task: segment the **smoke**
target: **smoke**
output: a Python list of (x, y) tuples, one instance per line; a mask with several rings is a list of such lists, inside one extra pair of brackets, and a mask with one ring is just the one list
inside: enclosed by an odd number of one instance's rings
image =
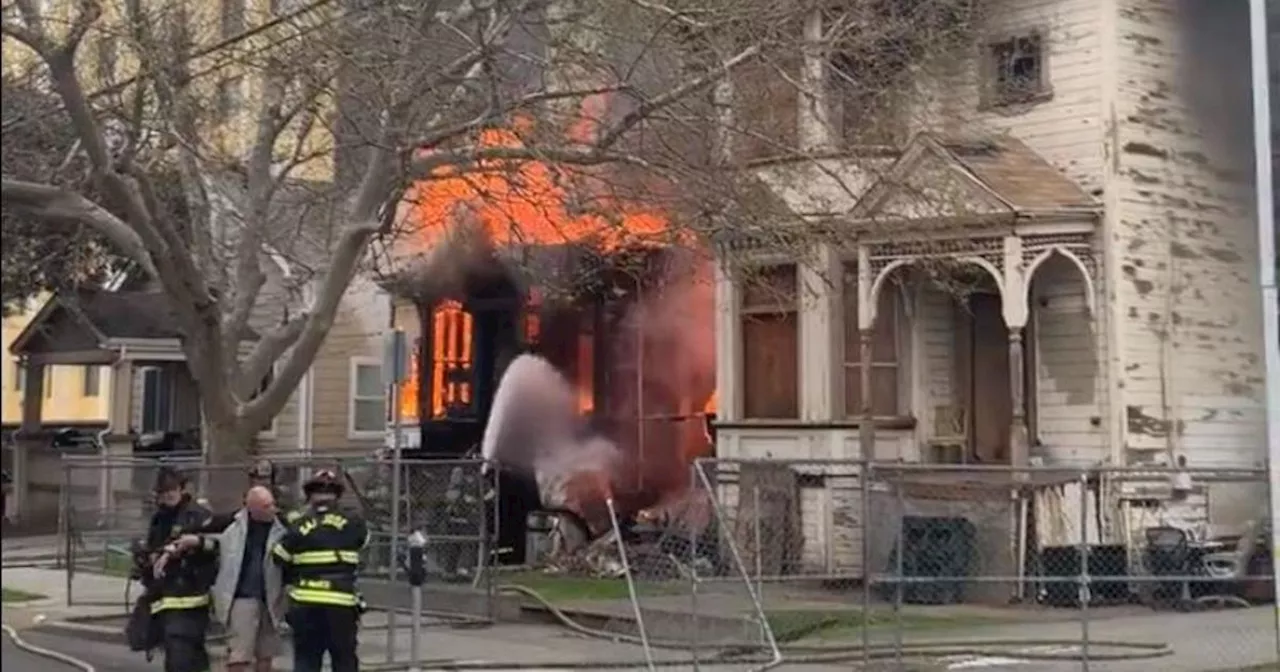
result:
[(514, 359), (503, 375), (496, 392), (490, 418), (482, 440), (482, 453), (486, 460), (496, 461), (516, 475), (536, 480), (542, 505), (545, 509), (570, 511), (582, 518), (593, 535), (600, 535), (611, 527), (605, 500), (613, 496), (613, 483), (624, 471), (624, 461), (616, 445), (601, 436), (584, 436), (584, 429), (578, 416), (575, 390), (550, 363), (537, 356), (525, 354)]
[[(634, 479), (643, 491), (636, 505), (644, 507), (687, 486), (690, 463), (709, 449), (702, 412), (715, 388), (714, 294), (709, 262), (691, 251), (671, 250), (668, 264), (660, 281), (641, 295), (624, 320), (619, 360), (638, 363), (644, 393), (633, 411), (639, 418), (647, 418), (632, 455), (641, 478)], [(633, 393), (618, 395), (623, 398), (634, 397)]]

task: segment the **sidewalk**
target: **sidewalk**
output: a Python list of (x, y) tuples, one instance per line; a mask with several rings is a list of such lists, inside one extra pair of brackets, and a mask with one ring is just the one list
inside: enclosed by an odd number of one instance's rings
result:
[[(636, 663), (643, 667), (644, 651), (639, 646), (580, 636), (561, 628), (540, 625), (508, 624), (462, 627), (436, 619), (423, 623), (421, 647), (424, 669), (448, 669), (448, 664), (490, 662), (499, 668), (503, 664), (520, 665), (597, 664), (603, 667), (619, 663)], [(5, 569), (2, 582), (7, 587), (48, 596), (38, 601), (3, 605), (4, 622), (20, 630), (29, 629), (83, 639), (120, 644), (124, 613), (124, 578), (81, 573), (76, 575), (73, 595), (78, 605), (66, 605), (66, 574), (60, 570), (25, 567)], [(360, 639), (362, 667), (371, 669), (391, 667), (390, 663), (406, 663), (410, 658), (410, 618), (399, 614), (393, 641), (389, 641), (385, 612), (367, 613)], [(289, 654), (277, 659), (277, 669), (292, 669)], [(655, 651), (657, 657), (671, 656), (667, 652)], [(212, 645), (215, 655), (221, 647)]]

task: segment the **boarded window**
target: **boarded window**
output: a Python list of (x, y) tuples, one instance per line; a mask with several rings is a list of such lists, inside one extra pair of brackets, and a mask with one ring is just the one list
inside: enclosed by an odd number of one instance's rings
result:
[(752, 270), (741, 279), (743, 294), (741, 308), (742, 332), (744, 417), (760, 419), (797, 419), (799, 415), (799, 352), (797, 286), (796, 268), (793, 264)]
[[(900, 401), (900, 388), (902, 352), (901, 333), (902, 313), (898, 288), (891, 284), (886, 284), (880, 290), (876, 320), (872, 337), (871, 362), (872, 406), (876, 417), (896, 417), (904, 414)], [(861, 344), (858, 321), (857, 268), (846, 268), (844, 275), (844, 337), (845, 411), (847, 417), (857, 417), (862, 415), (861, 374)]]
[(800, 58), (798, 53), (792, 56), (773, 55), (746, 63), (734, 70), (733, 79), (735, 104), (734, 109), (737, 132), (734, 141), (734, 159), (741, 161), (783, 156), (794, 153), (797, 149), (799, 92), (797, 86)]

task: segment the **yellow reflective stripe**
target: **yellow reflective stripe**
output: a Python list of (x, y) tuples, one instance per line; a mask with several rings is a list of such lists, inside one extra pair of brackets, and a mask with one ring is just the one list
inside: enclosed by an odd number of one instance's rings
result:
[(293, 564), (304, 565), (329, 564), (338, 563), (359, 564), (360, 560), (358, 552), (352, 551), (324, 550), (326, 551), (305, 551), (294, 554), (290, 560)]
[(175, 597), (163, 597), (153, 602), (151, 606), (151, 613), (170, 610), (181, 610), (205, 607), (209, 605), (210, 599), (208, 595), (197, 595), (199, 596)]
[(286, 562), (290, 562), (292, 558), (291, 554), (280, 544), (276, 544), (272, 550), (273, 555), (274, 555)]
[(299, 603), (338, 606), (348, 606), (355, 607), (358, 603), (358, 599), (354, 594), (335, 591), (299, 588), (291, 586), (287, 591), (290, 598), (294, 601)]

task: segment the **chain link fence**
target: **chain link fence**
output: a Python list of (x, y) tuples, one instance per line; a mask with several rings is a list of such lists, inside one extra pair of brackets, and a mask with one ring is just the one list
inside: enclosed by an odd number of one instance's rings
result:
[[(1163, 657), (1176, 655), (1187, 670), (1234, 669), (1276, 661), (1278, 652), (1265, 471), (1258, 469), (1011, 468), (862, 462), (717, 460), (701, 465), (715, 477), (713, 489), (758, 605), (778, 645), (783, 664), (895, 662), (935, 664), (946, 670), (1009, 664), (1020, 670), (1099, 669), (1150, 669)], [(719, 606), (704, 599), (698, 604), (710, 614)]]
[[(392, 461), (367, 455), (274, 460), (283, 496), (297, 496), (299, 483), (316, 468), (337, 469), (349, 485), (345, 503), (367, 519), (374, 536), (362, 567), (362, 589), (372, 609), (363, 624), (362, 651), (369, 666), (406, 663), (411, 601), (404, 570), (408, 535), (419, 530), (426, 538), (425, 626), (483, 625), (532, 614), (585, 635), (636, 645), (601, 665), (753, 670), (798, 664), (833, 670), (884, 662), (962, 669), (1005, 662), (1026, 670), (1138, 670), (1174, 655), (1189, 670), (1233, 669), (1275, 660), (1277, 647), (1265, 472), (1247, 469), (1024, 468), (823, 461), (705, 460), (695, 466), (685, 495), (615, 524), (613, 532), (588, 543), (573, 533), (572, 516), (532, 516), (526, 567), (497, 567), (497, 479), (477, 460)], [(209, 467), (188, 456), (162, 460), (65, 459), (61, 525), (70, 601), (78, 604), (123, 604), (130, 543), (145, 527), (156, 470), (177, 466), (191, 477), (192, 495), (200, 499), (224, 468), (247, 473), (249, 465)], [(101, 592), (101, 575), (121, 576), (119, 596)]]

